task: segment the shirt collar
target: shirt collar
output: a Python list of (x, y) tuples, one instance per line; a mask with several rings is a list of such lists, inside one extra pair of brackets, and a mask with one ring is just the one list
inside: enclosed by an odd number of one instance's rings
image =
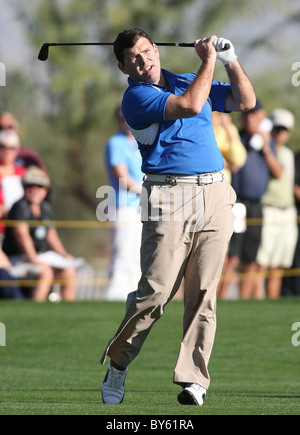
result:
[[(174, 89), (176, 83), (177, 77), (178, 76), (174, 74), (169, 71), (162, 69), (163, 75), (164, 73), (165, 78), (168, 83), (171, 90)], [(166, 89), (165, 87), (157, 84), (151, 83), (142, 82), (138, 82), (134, 81), (129, 78), (128, 77), (128, 82), (129, 86), (154, 86), (159, 88)]]

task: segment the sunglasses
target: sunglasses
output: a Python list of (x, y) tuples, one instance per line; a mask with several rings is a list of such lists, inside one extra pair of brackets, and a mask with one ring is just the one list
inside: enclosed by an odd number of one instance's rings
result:
[(18, 151), (18, 148), (13, 146), (10, 146), (0, 145), (0, 150), (7, 150), (14, 151)]
[(28, 188), (37, 188), (42, 189), (47, 187), (38, 184), (34, 184), (34, 183), (32, 184), (26, 184), (23, 186), (27, 189)]
[(14, 130), (16, 128), (15, 125), (1, 126), (0, 124), (0, 131), (10, 130)]

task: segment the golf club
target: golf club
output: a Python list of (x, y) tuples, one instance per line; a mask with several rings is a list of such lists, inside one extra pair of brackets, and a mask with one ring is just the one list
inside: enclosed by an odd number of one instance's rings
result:
[[(42, 61), (46, 61), (48, 59), (49, 55), (49, 47), (62, 46), (94, 46), (92, 45), (99, 46), (113, 46), (114, 42), (96, 42), (92, 43), (44, 43), (41, 48), (38, 57), (38, 59)], [(167, 43), (154, 43), (158, 46), (175, 47), (194, 47), (194, 43), (171, 42)], [(223, 50), (224, 51), (230, 48), (229, 44), (226, 44)]]

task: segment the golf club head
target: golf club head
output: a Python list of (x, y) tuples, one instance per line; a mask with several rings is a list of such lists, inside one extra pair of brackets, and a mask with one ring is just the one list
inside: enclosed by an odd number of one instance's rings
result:
[(49, 45), (48, 43), (44, 43), (41, 48), (38, 57), (38, 59), (42, 61), (46, 61), (48, 59), (49, 55)]

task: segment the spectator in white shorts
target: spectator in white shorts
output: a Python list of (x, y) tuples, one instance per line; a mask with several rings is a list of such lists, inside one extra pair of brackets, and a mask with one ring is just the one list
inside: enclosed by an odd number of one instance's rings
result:
[(124, 119), (121, 107), (116, 107), (115, 116), (118, 126), (118, 131), (108, 140), (105, 152), (106, 164), (111, 185), (116, 193), (116, 204), (110, 204), (111, 216), (109, 212), (109, 219), (116, 222), (112, 232), (112, 250), (109, 277), (109, 283), (106, 289), (106, 299), (112, 301), (126, 301), (128, 294), (135, 290), (141, 276), (139, 251), (140, 251), (142, 227), (139, 202), (143, 179), (143, 174), (141, 170), (142, 160), (138, 149), (138, 145)]
[(298, 234), (297, 221), (297, 211), (295, 206), (294, 191), (294, 177), (295, 171), (294, 154), (286, 145), (290, 137), (290, 132), (294, 126), (294, 117), (292, 113), (284, 109), (277, 109), (271, 114), (271, 119), (273, 123), (272, 138), (276, 147), (278, 158), (283, 168), (283, 173), (280, 179), (271, 179), (269, 183), (267, 191), (262, 199), (263, 209), (263, 220), (262, 241), (258, 252), (257, 261), (262, 271), (270, 270), (266, 288), (267, 296), (274, 299), (278, 298), (281, 294), (283, 271), (292, 266)]

